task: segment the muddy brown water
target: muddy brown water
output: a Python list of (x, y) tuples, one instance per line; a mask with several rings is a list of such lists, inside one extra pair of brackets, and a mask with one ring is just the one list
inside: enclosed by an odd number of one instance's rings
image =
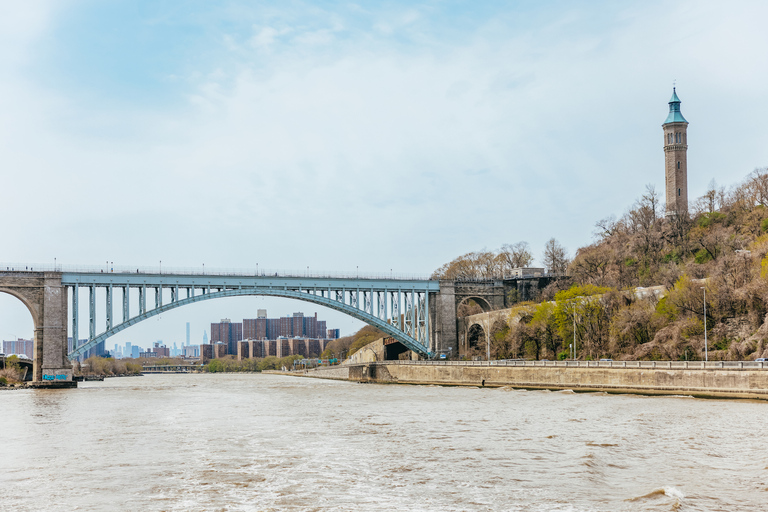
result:
[(768, 510), (768, 449), (765, 442), (768, 402), (519, 390), (362, 384), (259, 374), (201, 374), (197, 375), (157, 375), (80, 383), (78, 390), (23, 390), (0, 393), (0, 510), (150, 510), (427, 511), (721, 511)]

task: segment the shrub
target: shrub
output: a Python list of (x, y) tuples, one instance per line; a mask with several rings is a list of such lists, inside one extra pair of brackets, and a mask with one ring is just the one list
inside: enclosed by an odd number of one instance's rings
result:
[(708, 253), (704, 248), (698, 250), (695, 254), (695, 255), (694, 259), (697, 264), (702, 264), (712, 260), (712, 258), (709, 252)]
[(695, 336), (704, 335), (704, 327), (703, 320), (693, 317), (686, 319), (686, 320), (681, 327), (681, 333), (684, 338), (689, 338)]

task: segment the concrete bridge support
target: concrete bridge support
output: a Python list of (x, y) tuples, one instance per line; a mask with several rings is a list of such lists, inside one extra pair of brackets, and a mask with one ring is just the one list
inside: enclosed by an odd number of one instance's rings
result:
[(5, 271), (0, 271), (0, 292), (5, 292), (19, 299), (28, 309), (33, 318), (34, 330), (33, 384), (39, 386), (72, 386), (72, 368), (67, 356), (67, 290), (62, 284), (60, 272)]

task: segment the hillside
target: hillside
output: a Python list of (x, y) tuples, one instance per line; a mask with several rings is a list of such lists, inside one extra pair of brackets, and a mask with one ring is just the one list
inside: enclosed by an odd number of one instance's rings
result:
[[(620, 219), (607, 218), (597, 222), (594, 242), (579, 249), (570, 262), (554, 239), (548, 242), (544, 260), (549, 271), (556, 271), (558, 262), (567, 270), (566, 275), (542, 291), (535, 303), (518, 304), (507, 326), (493, 333), (493, 354), (498, 357), (565, 358), (574, 339), (574, 322), (578, 358), (651, 359), (682, 359), (695, 360), (704, 358), (704, 298), (705, 292), (709, 359), (747, 359), (768, 356), (766, 315), (768, 308), (768, 168), (756, 170), (729, 190), (711, 184), (707, 193), (690, 205), (689, 215), (666, 216), (658, 193), (651, 186)], [(473, 253), (460, 257), (436, 271), (435, 277), (452, 277), (456, 268), (462, 273), (483, 272), (487, 278), (511, 252), (509, 247), (528, 248), (524, 241), (495, 252)], [(660, 295), (635, 293), (635, 287), (660, 286), (666, 291)]]

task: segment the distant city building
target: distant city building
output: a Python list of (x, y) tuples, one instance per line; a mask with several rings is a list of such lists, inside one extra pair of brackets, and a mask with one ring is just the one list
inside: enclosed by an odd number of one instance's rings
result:
[[(296, 337), (321, 338), (327, 336), (327, 321), (317, 319), (317, 312), (311, 317), (305, 317), (302, 312), (293, 313), (292, 317), (268, 318), (266, 309), (259, 309), (257, 313), (257, 319), (244, 319), (242, 323), (242, 339), (250, 340), (275, 339), (279, 337)], [(213, 325), (221, 324), (211, 324), (213, 333)]]
[[(108, 351), (105, 350), (105, 342), (103, 341), (87, 350), (76, 359), (82, 361), (90, 357), (105, 357), (110, 355)], [(70, 351), (74, 350), (76, 347), (73, 346), (73, 338), (68, 336), (68, 347)], [(77, 348), (87, 343), (88, 339), (80, 339), (77, 344)]]
[(211, 344), (215, 344), (220, 342), (227, 344), (227, 353), (232, 354), (237, 354), (237, 343), (243, 339), (243, 323), (232, 323), (230, 319), (222, 319), (220, 323), (211, 323)]
[(326, 321), (317, 319), (317, 313), (310, 317), (305, 317), (302, 312), (295, 312), (291, 317), (267, 318), (267, 309), (258, 309), (257, 318), (243, 319), (242, 323), (234, 323), (229, 319), (223, 319), (218, 323), (211, 323), (211, 343), (200, 345), (200, 356), (203, 361), (210, 352), (209, 358), (217, 358), (229, 354), (240, 359), (273, 356), (283, 357), (288, 355), (319, 356), (324, 350), (328, 340), (340, 337), (339, 329), (327, 329)]
[(217, 342), (212, 344), (213, 348), (213, 352), (214, 358), (222, 358), (228, 354), (228, 344), (223, 342)]
[(239, 343), (239, 350), (237, 357), (239, 360), (247, 358), (261, 358), (270, 356), (283, 357), (291, 355), (301, 355), (304, 357), (318, 357), (324, 351), (329, 340), (325, 339), (297, 338), (279, 337), (275, 340), (246, 340)]
[(138, 346), (132, 346), (131, 349), (131, 357), (134, 358), (139, 358), (140, 356), (141, 348)]
[(214, 358), (213, 350), (214, 346), (210, 344), (203, 344), (199, 346), (199, 356), (202, 364), (204, 364)]
[(204, 331), (203, 336), (203, 344), (208, 344), (208, 336), (207, 331)]
[(164, 345), (159, 345), (163, 341), (159, 341), (154, 343), (152, 351), (156, 353), (156, 357), (170, 357), (170, 349)]
[(34, 352), (34, 341), (20, 338), (14, 341), (3, 341), (3, 352), (7, 355), (15, 354), (20, 355), (25, 355), (30, 358), (33, 358)]
[(158, 356), (157, 352), (152, 351), (149, 351), (145, 352), (140, 352), (139, 357), (142, 358), (157, 358)]
[(188, 358), (200, 358), (200, 346), (191, 345), (183, 347), (183, 357)]

